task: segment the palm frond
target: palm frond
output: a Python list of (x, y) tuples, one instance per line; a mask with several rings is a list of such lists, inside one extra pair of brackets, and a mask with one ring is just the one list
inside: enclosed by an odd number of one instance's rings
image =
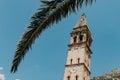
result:
[(21, 39), (17, 45), (17, 48), (15, 54), (14, 59), (12, 63), (11, 72), (16, 72), (21, 61), (24, 57), (27, 52), (31, 47), (32, 44), (38, 36), (40, 36), (41, 33), (46, 29), (52, 25), (52, 24), (57, 23), (63, 18), (66, 18), (64, 17), (68, 16), (69, 13), (75, 12), (75, 11), (83, 6), (83, 4), (90, 4), (94, 1), (92, 0), (54, 0), (50, 1), (40, 1), (42, 2), (44, 6), (38, 10), (40, 10), (40, 11), (34, 14), (31, 18), (31, 22), (29, 26), (28, 25), (28, 30), (24, 33)]

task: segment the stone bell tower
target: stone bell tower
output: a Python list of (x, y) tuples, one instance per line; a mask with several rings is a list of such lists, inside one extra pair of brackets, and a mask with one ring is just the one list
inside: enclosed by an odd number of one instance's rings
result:
[(81, 17), (80, 21), (79, 21), (73, 29), (70, 35), (71, 35), (70, 44), (67, 46), (69, 47), (68, 52), (67, 61), (65, 66), (64, 79), (65, 80), (90, 80), (90, 60), (92, 52), (90, 47), (92, 42), (92, 39), (91, 34), (88, 27), (85, 14), (84, 13)]

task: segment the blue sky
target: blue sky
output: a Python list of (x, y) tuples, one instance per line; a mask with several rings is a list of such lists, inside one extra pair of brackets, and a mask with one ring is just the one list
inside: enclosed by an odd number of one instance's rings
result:
[(118, 68), (120, 67), (120, 41), (120, 10), (120, 0), (96, 0), (96, 1), (92, 6), (84, 7), (79, 11), (75, 14), (71, 14), (68, 18), (64, 19), (60, 22), (52, 27), (43, 32), (43, 33), (36, 41), (32, 48), (25, 57), (25, 58), (20, 65), (18, 70), (15, 74), (11, 74), (10, 71), (12, 60), (16, 47), (16, 45), (21, 36), (26, 29), (26, 25), (30, 23), (30, 17), (40, 7), (40, 1), (38, 0), (0, 0), (0, 75), (4, 75), (6, 79), (7, 80), (39, 80), (37, 79), (44, 80), (62, 80), (63, 78), (64, 70), (64, 66), (66, 62), (68, 46), (67, 48), (68, 43), (69, 45), (70, 37), (70, 33), (75, 25), (78, 21), (83, 12), (85, 12), (87, 17), (87, 21), (93, 38), (92, 49), (93, 52), (91, 62), (91, 76), (96, 76), (101, 75), (113, 69)]

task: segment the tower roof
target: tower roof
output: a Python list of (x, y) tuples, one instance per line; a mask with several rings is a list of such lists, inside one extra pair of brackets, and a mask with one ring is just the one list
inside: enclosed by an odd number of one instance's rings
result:
[(75, 24), (75, 28), (82, 26), (87, 25), (87, 22), (85, 13), (83, 13), (80, 19), (76, 25)]

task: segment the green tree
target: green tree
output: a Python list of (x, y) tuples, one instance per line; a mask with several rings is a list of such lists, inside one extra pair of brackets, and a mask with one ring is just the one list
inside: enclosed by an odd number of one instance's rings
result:
[(31, 47), (32, 44), (39, 35), (40, 37), (40, 35), (45, 29), (49, 28), (52, 24), (57, 23), (63, 18), (67, 17), (69, 14), (70, 13), (76, 12), (78, 10), (84, 5), (92, 4), (93, 2), (93, 0), (47, 0), (49, 1), (44, 0), (40, 2), (43, 4), (41, 8), (40, 8), (38, 12), (37, 12), (31, 17), (31, 21), (28, 27), (27, 28), (27, 32), (26, 30), (24, 34), (23, 34), (21, 39), (20, 40), (17, 45), (16, 50), (12, 64), (11, 71), (12, 73), (16, 72), (21, 61), (24, 57), (27, 52)]

